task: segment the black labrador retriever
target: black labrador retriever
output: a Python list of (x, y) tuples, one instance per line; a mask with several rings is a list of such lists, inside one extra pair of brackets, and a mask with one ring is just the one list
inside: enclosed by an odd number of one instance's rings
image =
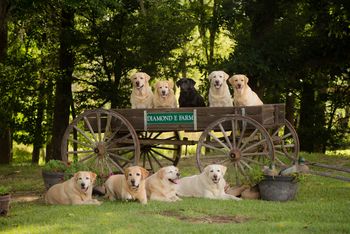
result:
[(195, 88), (194, 86), (196, 82), (192, 79), (188, 78), (182, 78), (176, 82), (176, 86), (180, 87), (179, 106), (182, 107), (204, 107), (206, 106), (204, 100), (204, 99), (198, 92)]

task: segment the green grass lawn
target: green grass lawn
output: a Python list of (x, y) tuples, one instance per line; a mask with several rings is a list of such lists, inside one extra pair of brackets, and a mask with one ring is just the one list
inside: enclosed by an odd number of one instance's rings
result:
[[(259, 200), (227, 201), (192, 198), (186, 198), (179, 202), (170, 203), (150, 201), (146, 206), (135, 202), (112, 202), (99, 198), (105, 202), (99, 206), (56, 206), (44, 205), (42, 197), (31, 202), (12, 201), (9, 216), (0, 218), (0, 233), (152, 233), (302, 233), (350, 233), (350, 183), (313, 175), (307, 175), (299, 184), (299, 189), (295, 200), (287, 202), (271, 202)], [(44, 187), (39, 166), (0, 166), (0, 178), (1, 184), (10, 185), (14, 197), (28, 193), (41, 196), (44, 192)], [(198, 172), (196, 168), (188, 164), (189, 158), (180, 163), (179, 168), (187, 174), (193, 174)], [(333, 157), (332, 160), (336, 163), (339, 159), (345, 166), (349, 166), (350, 158)], [(330, 157), (322, 155), (311, 155), (305, 154), (305, 158), (325, 160)]]

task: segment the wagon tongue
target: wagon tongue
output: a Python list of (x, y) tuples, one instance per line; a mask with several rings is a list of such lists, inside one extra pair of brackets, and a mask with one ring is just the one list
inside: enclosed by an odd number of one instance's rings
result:
[(177, 184), (178, 183), (178, 179), (167, 179), (172, 183)]

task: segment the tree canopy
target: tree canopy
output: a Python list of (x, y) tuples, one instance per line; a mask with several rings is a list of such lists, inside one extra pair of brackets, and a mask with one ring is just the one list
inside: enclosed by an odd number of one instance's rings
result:
[(72, 118), (86, 109), (103, 108), (130, 108), (129, 97), (132, 88), (128, 78), (134, 71), (143, 71), (151, 75), (151, 81), (163, 78), (177, 80), (185, 75), (198, 81), (200, 90), (205, 97), (208, 90), (207, 75), (213, 70), (225, 70), (228, 74), (243, 73), (250, 78), (250, 85), (262, 98), (265, 103), (286, 103), (286, 118), (297, 127), (302, 149), (310, 152), (349, 147), (350, 85), (350, 2), (343, 0), (328, 1), (324, 0), (265, 1), (243, 0), (239, 1), (219, 0), (186, 0), (182, 1), (164, 0), (90, 0), (78, 1), (64, 0), (54, 1), (3, 0), (0, 4), (0, 163), (10, 163), (12, 140), (33, 146), (33, 163), (38, 163), (39, 149), (47, 147), (47, 159), (53, 158), (60, 159), (59, 146), (63, 132)]

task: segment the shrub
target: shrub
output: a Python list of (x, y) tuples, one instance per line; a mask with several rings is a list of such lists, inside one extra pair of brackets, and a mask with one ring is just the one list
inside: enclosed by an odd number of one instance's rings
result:
[(50, 172), (65, 172), (67, 168), (67, 166), (63, 161), (57, 160), (50, 160), (42, 167), (43, 171)]

